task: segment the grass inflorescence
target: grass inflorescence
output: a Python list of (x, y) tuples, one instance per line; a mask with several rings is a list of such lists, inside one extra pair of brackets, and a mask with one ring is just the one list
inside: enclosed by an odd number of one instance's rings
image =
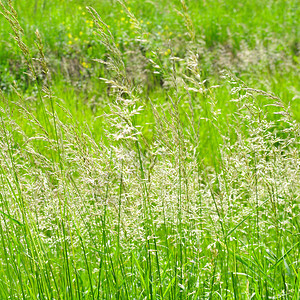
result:
[[(96, 2), (86, 7), (79, 1), (64, 2), (53, 17), (56, 21), (48, 29), (39, 15), (54, 8), (48, 1), (35, 1), (32, 19), (26, 14), (22, 3), (1, 2), (3, 21), (0, 32), (10, 46), (12, 60), (2, 47), (0, 52), (4, 60), (0, 93), (0, 266), (0, 299), (299, 299), (300, 282), (299, 275), (300, 234), (299, 219), (300, 172), (299, 147), (299, 85), (296, 81), (299, 55), (294, 14), (297, 9), (295, 1), (268, 1), (264, 20), (251, 19), (244, 11), (253, 6), (252, 2), (223, 1), (216, 7), (213, 1), (168, 3), (164, 1), (144, 3), (136, 0), (131, 2), (115, 1)], [(292, 29), (285, 33), (274, 25), (270, 11)], [(231, 26), (226, 26), (233, 3), (235, 13)], [(58, 37), (53, 37), (54, 26), (59, 26)], [(33, 19), (40, 28), (31, 32)], [(74, 19), (67, 14), (70, 8), (74, 8)], [(285, 20), (281, 9), (286, 7)], [(196, 17), (201, 10), (204, 18)]]

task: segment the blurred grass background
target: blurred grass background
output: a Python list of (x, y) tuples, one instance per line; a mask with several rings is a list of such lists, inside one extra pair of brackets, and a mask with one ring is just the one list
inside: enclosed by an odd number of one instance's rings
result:
[[(299, 87), (298, 73), (299, 67), (299, 1), (209, 1), (191, 1), (186, 1), (200, 47), (201, 70), (204, 78), (209, 78), (217, 81), (219, 69), (230, 68), (237, 75), (258, 87), (264, 87), (287, 99), (293, 97), (293, 89)], [(106, 51), (93, 34), (93, 23), (85, 7), (90, 6), (94, 7), (111, 29), (122, 52), (131, 51), (135, 46), (132, 25), (118, 1), (61, 1), (34, 0), (30, 1), (12, 1), (19, 15), (20, 22), (24, 29), (28, 44), (34, 45), (34, 32), (38, 28), (44, 40), (46, 55), (51, 63), (55, 79), (65, 83), (66, 79), (82, 92), (82, 84), (88, 87), (86, 91), (99, 90), (99, 83), (95, 78), (104, 71), (91, 59), (104, 57)], [(184, 57), (189, 46), (189, 41), (183, 19), (177, 12), (181, 6), (180, 1), (132, 1), (127, 2), (128, 6), (150, 34), (150, 39), (154, 47), (160, 49), (163, 58), (169, 54), (171, 48), (173, 56)], [(10, 37), (10, 30), (7, 22), (2, 21), (0, 25), (0, 57), (1, 87), (7, 90), (14, 79), (21, 78), (25, 67), (21, 64), (20, 52)], [(157, 82), (148, 82), (148, 85), (157, 87)], [(143, 55), (147, 55), (147, 49), (141, 49)], [(24, 85), (24, 89), (30, 88)]]

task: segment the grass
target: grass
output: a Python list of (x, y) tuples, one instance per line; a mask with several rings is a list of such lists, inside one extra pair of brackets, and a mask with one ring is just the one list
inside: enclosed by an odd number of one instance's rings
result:
[(3, 21), (0, 26), (1, 89), (0, 98), (0, 230), (2, 246), (0, 250), (0, 299), (299, 299), (300, 282), (299, 277), (299, 196), (300, 192), (299, 153), (299, 26), (297, 1), (189, 1), (129, 2), (105, 1), (43, 1), (2, 3)]

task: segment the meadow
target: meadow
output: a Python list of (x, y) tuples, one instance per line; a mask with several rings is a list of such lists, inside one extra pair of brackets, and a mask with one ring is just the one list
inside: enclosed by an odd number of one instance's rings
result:
[(300, 300), (300, 159), (299, 155), (300, 113), (299, 75), (300, 49), (300, 6), (298, 0), (195, 0), (127, 1), (105, 0), (28, 0), (20, 1), (0, 0), (0, 299), (293, 299)]

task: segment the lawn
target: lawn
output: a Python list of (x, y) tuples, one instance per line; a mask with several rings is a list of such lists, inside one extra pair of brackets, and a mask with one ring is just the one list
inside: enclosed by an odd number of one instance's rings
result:
[(300, 165), (299, 148), (300, 96), (299, 92), (300, 16), (299, 1), (289, 0), (217, 0), (122, 1), (108, 0), (37, 0), (9, 1), (1, 0), (0, 21), (0, 238), (0, 299), (264, 299), (300, 299)]

